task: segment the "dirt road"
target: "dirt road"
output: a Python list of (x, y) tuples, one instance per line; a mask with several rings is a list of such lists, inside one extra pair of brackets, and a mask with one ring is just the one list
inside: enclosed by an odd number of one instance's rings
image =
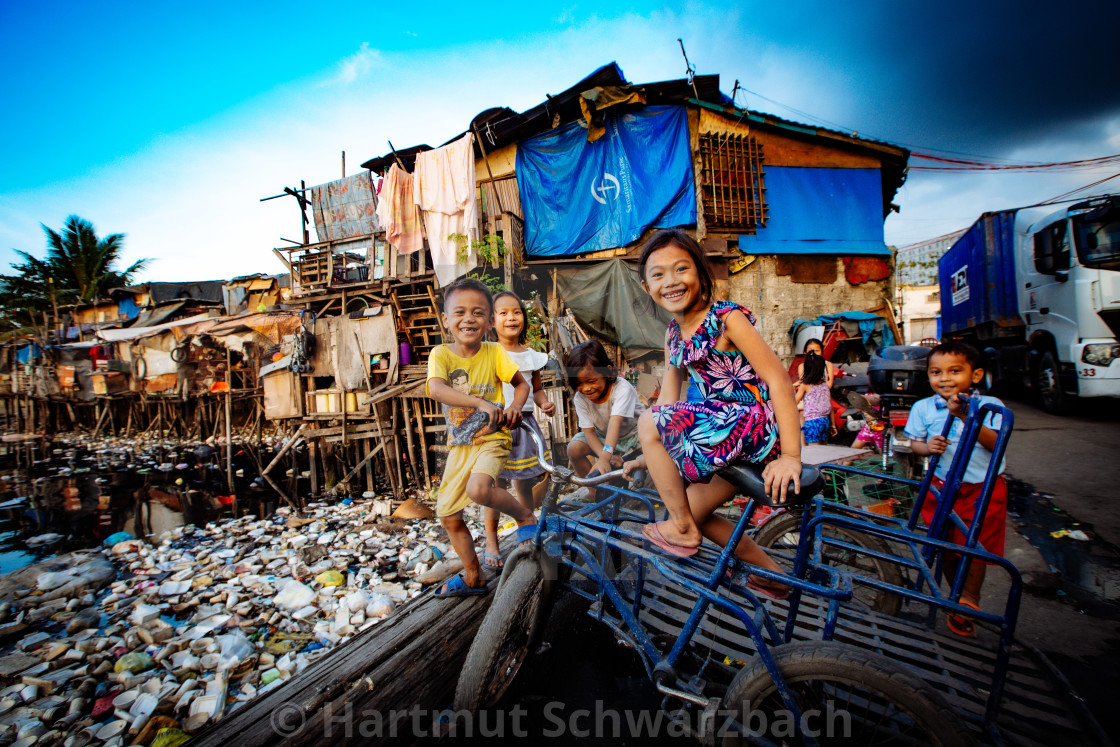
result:
[[(1008, 550), (1018, 549), (1026, 559), (1020, 570), (1049, 566), (1054, 573), (1053, 584), (1037, 583), (1027, 588), (1016, 636), (1045, 652), (1081, 694), (1107, 734), (1120, 734), (1120, 713), (1115, 706), (1114, 694), (1120, 691), (1120, 549), (1120, 460), (1116, 457), (1120, 438), (1120, 400), (1083, 401), (1072, 416), (1054, 417), (1025, 402), (1008, 401), (1017, 419), (1007, 459), (1007, 472), (1012, 481)], [(1090, 536), (1088, 542), (1065, 537), (1054, 538), (1050, 533), (1078, 529)], [(1011, 535), (1013, 526), (1027, 536)]]

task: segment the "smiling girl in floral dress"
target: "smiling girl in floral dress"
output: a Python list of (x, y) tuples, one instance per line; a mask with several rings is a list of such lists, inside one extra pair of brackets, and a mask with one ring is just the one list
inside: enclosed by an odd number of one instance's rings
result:
[[(734, 487), (715, 473), (734, 462), (765, 464), (763, 475), (767, 492), (775, 502), (784, 502), (788, 484), (800, 491), (800, 427), (793, 389), (781, 362), (755, 329), (751, 311), (732, 302), (712, 302), (713, 280), (700, 245), (683, 231), (669, 229), (657, 232), (644, 246), (639, 265), (643, 286), (653, 301), (674, 315), (666, 336), (665, 354), (666, 372), (657, 404), (638, 420), (644, 456), (626, 464), (627, 473), (646, 465), (670, 514), (669, 520), (644, 526), (645, 537), (671, 554), (684, 557), (696, 553), (702, 535), (722, 546), (729, 540), (734, 524), (713, 512), (736, 493)], [(737, 556), (748, 563), (775, 571), (779, 567), (746, 535), (736, 549)], [(681, 384), (688, 375), (704, 397), (701, 401), (680, 401)], [(784, 589), (749, 577), (747, 584), (764, 593), (780, 596)]]

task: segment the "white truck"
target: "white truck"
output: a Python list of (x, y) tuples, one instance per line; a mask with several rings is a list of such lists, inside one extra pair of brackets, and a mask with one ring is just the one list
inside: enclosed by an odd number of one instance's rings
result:
[(984, 352), (987, 387), (995, 389), (1023, 386), (1036, 389), (1045, 410), (1057, 414), (1067, 410), (1072, 397), (1120, 397), (1120, 194), (1084, 200), (1065, 208), (1028, 208), (985, 213), (939, 260), (942, 336), (967, 341)]

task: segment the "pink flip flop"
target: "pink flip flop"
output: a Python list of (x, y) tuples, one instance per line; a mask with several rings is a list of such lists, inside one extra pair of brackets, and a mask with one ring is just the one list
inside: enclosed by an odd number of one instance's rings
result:
[(788, 588), (780, 589), (772, 587), (765, 587), (750, 580), (748, 572), (745, 579), (742, 575), (733, 575), (731, 570), (729, 569), (726, 575), (733, 584), (739, 584), (744, 585), (753, 591), (775, 600), (785, 600), (790, 596), (791, 590)]
[(641, 532), (646, 539), (663, 550), (677, 557), (690, 557), (698, 552), (699, 547), (689, 547), (672, 544), (665, 539), (657, 527), (657, 523), (650, 523), (643, 526)]

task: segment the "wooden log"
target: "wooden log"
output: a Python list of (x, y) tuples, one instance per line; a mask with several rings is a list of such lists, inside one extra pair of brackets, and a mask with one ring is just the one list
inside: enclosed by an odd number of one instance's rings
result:
[(348, 481), (352, 477), (374, 457), (384, 449), (384, 442), (382, 442), (372, 449), (368, 449), (368, 440), (367, 443), (367, 450), (363, 459), (339, 482), (344, 483)]
[[(319, 660), (284, 685), (193, 737), (191, 745), (225, 747), (233, 743), (241, 747), (292, 745), (382, 744), (397, 741), (411, 741), (411, 724), (403, 720), (394, 740), (388, 726), (389, 712), (403, 713), (417, 707), (429, 712), (450, 706), (458, 673), (493, 595), (438, 600), (429, 591), (408, 602), (383, 622), (364, 631)], [(373, 734), (372, 712), (381, 715), (383, 729)], [(358, 728), (365, 722), (365, 734)]]
[(280, 451), (262, 471), (262, 475), (267, 475), (290, 449), (294, 446), (307, 426), (307, 423), (302, 423), (293, 436), (288, 441)]

